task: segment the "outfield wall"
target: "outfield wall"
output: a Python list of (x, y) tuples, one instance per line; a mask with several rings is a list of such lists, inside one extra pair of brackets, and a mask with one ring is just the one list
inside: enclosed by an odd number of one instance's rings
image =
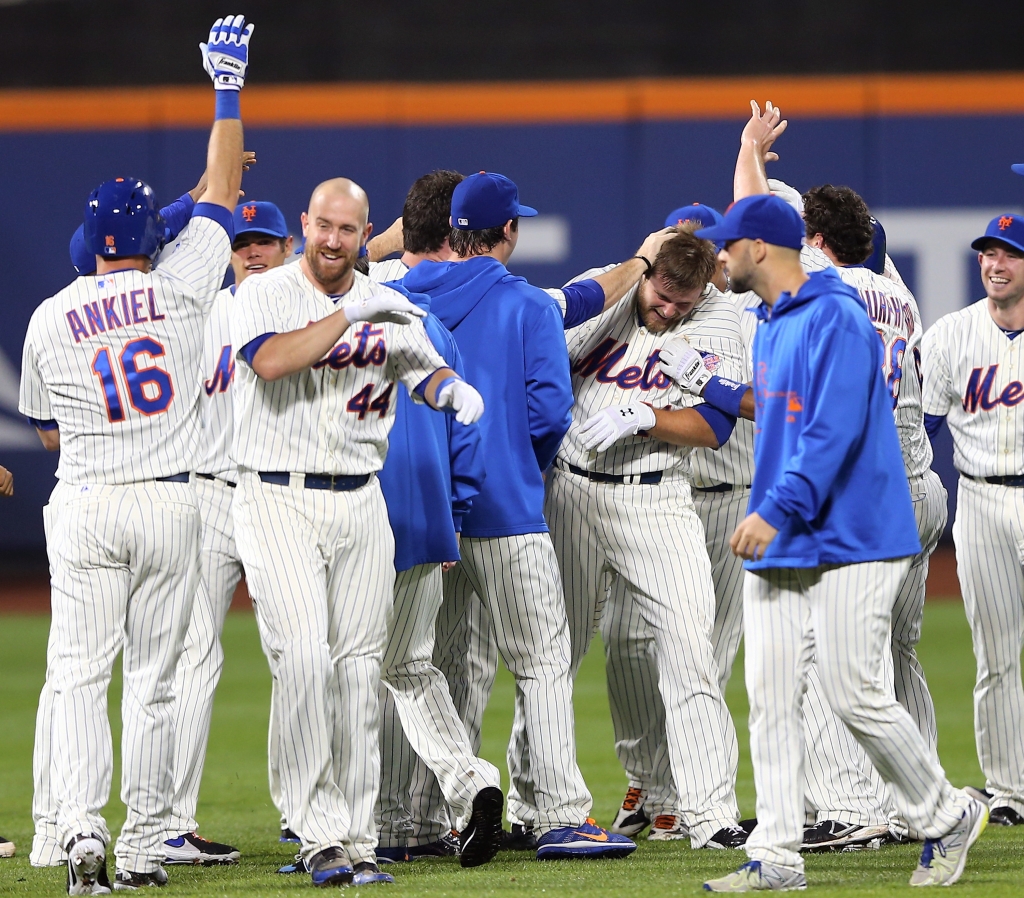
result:
[[(254, 89), (243, 94), (247, 148), (257, 151), (259, 163), (244, 179), (248, 197), (276, 201), (295, 230), (310, 190), (321, 179), (344, 174), (364, 185), (371, 199), (371, 218), (381, 230), (399, 214), (407, 185), (431, 168), (502, 171), (518, 182), (523, 201), (540, 209), (542, 217), (527, 224), (511, 268), (541, 286), (557, 285), (583, 269), (627, 257), (672, 207), (697, 200), (723, 208), (731, 198), (732, 167), (749, 96), (777, 101), (791, 122), (770, 173), (802, 189), (828, 181), (847, 184), (861, 192), (886, 226), (896, 262), (918, 296), (926, 323), (983, 295), (969, 243), (994, 213), (1024, 209), (1024, 180), (1010, 173), (1009, 164), (1024, 160), (1024, 75), (600, 82), (536, 85), (305, 86)], [(191, 188), (203, 167), (212, 100), (207, 89), (171, 88), (133, 91), (0, 91), (0, 240), (8, 252), (3, 291), (4, 328), (0, 329), (0, 463), (16, 472), (16, 498), (0, 502), (0, 546), (9, 551), (43, 546), (41, 507), (52, 487), (56, 458), (42, 451), (34, 433), (16, 414), (22, 340), (33, 308), (74, 277), (66, 248), (92, 186), (119, 173), (139, 176), (153, 185), (162, 203)], [(955, 482), (946, 447), (938, 467), (949, 487)]]

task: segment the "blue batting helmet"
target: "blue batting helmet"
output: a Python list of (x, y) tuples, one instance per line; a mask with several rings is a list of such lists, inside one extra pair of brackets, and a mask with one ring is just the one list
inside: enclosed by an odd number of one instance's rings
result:
[(137, 178), (116, 178), (103, 183), (90, 194), (85, 209), (84, 232), (86, 245), (89, 251), (99, 256), (154, 256), (162, 246), (164, 235), (164, 223), (151, 188)]
[(872, 216), (871, 221), (873, 231), (872, 252), (862, 265), (877, 274), (883, 274), (885, 266), (887, 247), (886, 233), (880, 222)]
[(71, 239), (69, 249), (71, 260), (76, 271), (80, 276), (93, 274), (96, 269), (95, 255), (85, 245), (84, 225), (79, 225)]

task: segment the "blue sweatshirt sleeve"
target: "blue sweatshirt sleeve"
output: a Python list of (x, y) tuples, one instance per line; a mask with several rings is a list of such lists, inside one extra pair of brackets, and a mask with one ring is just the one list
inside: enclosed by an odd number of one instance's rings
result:
[(566, 304), (563, 326), (565, 330), (571, 329), (600, 314), (604, 310), (605, 294), (603, 288), (593, 279), (585, 279), (565, 285), (561, 288)]
[(571, 410), (573, 403), (570, 369), (561, 313), (555, 302), (542, 308), (538, 315), (528, 322), (523, 335), (527, 401), (530, 436), (537, 462), (542, 471), (547, 469), (554, 460), (561, 442), (571, 423)]
[(161, 209), (161, 214), (164, 219), (165, 227), (165, 243), (173, 241), (189, 221), (195, 206), (190, 194), (186, 193), (169, 205)]
[[(463, 519), (472, 506), (472, 500), (479, 492), (486, 476), (483, 454), (480, 450), (481, 439), (478, 425), (462, 425), (451, 415), (447, 415), (447, 419), (452, 498), (452, 515), (455, 531), (461, 532)], [(461, 357), (453, 341), (451, 355), (446, 354), (445, 358), (460, 377), (464, 377), (464, 369)]]
[(756, 512), (772, 526), (780, 530), (790, 516), (795, 515), (808, 522), (816, 518), (842, 465), (866, 427), (870, 397), (870, 377), (879, 376), (881, 366), (878, 355), (880, 343), (845, 327), (843, 322), (837, 321), (833, 327), (822, 328), (807, 348), (812, 390), (803, 400), (805, 418), (797, 439), (796, 448), (780, 478), (766, 493)]

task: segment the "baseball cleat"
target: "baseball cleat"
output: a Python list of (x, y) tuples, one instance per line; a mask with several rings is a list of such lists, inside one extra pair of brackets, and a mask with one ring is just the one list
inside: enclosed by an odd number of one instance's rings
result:
[(1008, 806), (1002, 806), (990, 809), (989, 824), (1003, 826), (1015, 826), (1024, 825), (1024, 817), (1014, 809)]
[(701, 847), (709, 849), (738, 849), (743, 847), (750, 835), (742, 826), (732, 825), (719, 830)]
[(742, 892), (758, 890), (805, 890), (807, 885), (804, 873), (792, 869), (751, 860), (729, 875), (718, 879), (706, 881), (703, 885), (704, 890), (715, 892)]
[(97, 834), (80, 834), (69, 841), (67, 848), (67, 893), (72, 896), (87, 895), (104, 895), (112, 893), (106, 870), (104, 841)]
[(378, 846), (375, 851), (377, 862), (387, 864), (411, 861), (412, 859), (406, 846), (386, 847)]
[(669, 841), (685, 839), (689, 837), (689, 830), (677, 815), (660, 814), (655, 817), (648, 837), (648, 841)]
[(521, 824), (511, 824), (511, 832), (503, 831), (502, 836), (501, 849), (511, 851), (536, 851), (538, 844), (538, 839), (534, 827)]
[(478, 792), (472, 801), (472, 812), (469, 822), (461, 832), (459, 837), (461, 848), (459, 856), (461, 867), (473, 867), (485, 864), (494, 858), (501, 846), (503, 838), (502, 821), (502, 811), (504, 804), (504, 797), (500, 789), (493, 787), (486, 787)]
[(449, 833), (434, 841), (423, 845), (411, 846), (407, 849), (408, 860), (413, 861), (423, 859), (429, 859), (458, 856), (461, 849), (460, 833), (452, 829)]
[(290, 843), (301, 844), (301, 840), (297, 834), (290, 828), (284, 827), (286, 828), (282, 828), (279, 840), (282, 843)]
[(289, 875), (299, 873), (306, 873), (310, 872), (308, 867), (300, 854), (296, 854), (293, 863), (285, 865), (277, 869), (275, 873)]
[(537, 860), (577, 858), (617, 858), (624, 857), (636, 850), (636, 844), (628, 838), (619, 834), (611, 833), (597, 825), (591, 817), (577, 827), (559, 827), (544, 834), (538, 839)]
[(926, 839), (919, 863), (910, 880), (910, 886), (952, 885), (959, 879), (964, 869), (968, 851), (984, 830), (987, 824), (989, 815), (988, 806), (972, 798), (968, 808), (951, 831), (939, 839)]
[(147, 873), (142, 873), (124, 870), (117, 870), (113, 886), (115, 891), (136, 890), (142, 888), (166, 886), (168, 879), (167, 873), (161, 866), (154, 871)]
[(348, 857), (345, 851), (339, 847), (332, 846), (322, 850), (311, 856), (305, 865), (311, 875), (313, 885), (322, 887), (352, 884), (354, 872), (349, 863)]
[(394, 878), (389, 874), (382, 872), (375, 863), (369, 862), (361, 862), (354, 865), (351, 884), (357, 886), (381, 883), (394, 883)]
[(0, 857), (13, 857), (15, 854), (16, 847), (14, 843), (1, 836), (0, 837)]
[(619, 810), (612, 824), (609, 828), (610, 832), (626, 836), (634, 836), (639, 834), (652, 822), (644, 809), (645, 793), (640, 787), (629, 787)]
[(882, 843), (888, 839), (889, 830), (887, 825), (865, 826), (845, 823), (835, 820), (825, 820), (804, 830), (803, 843), (799, 850), (809, 852), (823, 852), (845, 850), (858, 850), (872, 848), (880, 848)]
[(200, 865), (204, 866), (237, 864), (241, 855), (238, 849), (228, 845), (207, 840), (194, 832), (188, 832), (164, 841), (166, 859), (162, 863), (169, 865)]

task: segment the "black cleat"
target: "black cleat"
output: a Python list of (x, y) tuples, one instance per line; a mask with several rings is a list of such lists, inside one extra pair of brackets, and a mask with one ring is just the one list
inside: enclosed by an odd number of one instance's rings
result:
[(141, 873), (130, 871), (118, 870), (115, 877), (114, 890), (134, 890), (147, 887), (161, 887), (167, 884), (168, 880), (167, 872), (159, 866), (155, 871), (148, 873)]
[(1014, 809), (1008, 806), (1002, 806), (991, 809), (989, 817), (989, 825), (1012, 826), (1024, 825), (1024, 817)]
[(742, 826), (732, 825), (719, 830), (701, 847), (711, 849), (740, 849), (746, 842), (749, 834)]
[(879, 848), (889, 838), (889, 830), (887, 825), (868, 826), (849, 824), (834, 820), (826, 820), (805, 829), (801, 851), (816, 853), (821, 852), (858, 850)]
[(466, 868), (479, 866), (491, 861), (503, 845), (502, 814), (504, 797), (500, 789), (493, 787), (486, 787), (478, 792), (473, 800), (470, 821), (460, 834), (461, 851), (459, 856), (461, 866)]
[(532, 826), (526, 826), (519, 824), (512, 824), (511, 832), (503, 831), (501, 839), (501, 850), (516, 851), (536, 851), (538, 846), (538, 838)]
[[(423, 859), (454, 857), (459, 855), (461, 847), (460, 834), (453, 830), (437, 840), (424, 845), (414, 846), (409, 846), (407, 850), (408, 860), (413, 861)], [(378, 848), (378, 857), (380, 852)]]
[(288, 843), (301, 844), (301, 840), (297, 834), (290, 828), (282, 828), (279, 840), (282, 843)]
[(69, 896), (94, 895), (111, 894), (111, 886), (106, 871), (105, 844), (100, 836), (92, 833), (88, 835), (80, 834), (70, 840), (65, 849), (67, 856), (66, 868), (67, 872), (66, 889)]

